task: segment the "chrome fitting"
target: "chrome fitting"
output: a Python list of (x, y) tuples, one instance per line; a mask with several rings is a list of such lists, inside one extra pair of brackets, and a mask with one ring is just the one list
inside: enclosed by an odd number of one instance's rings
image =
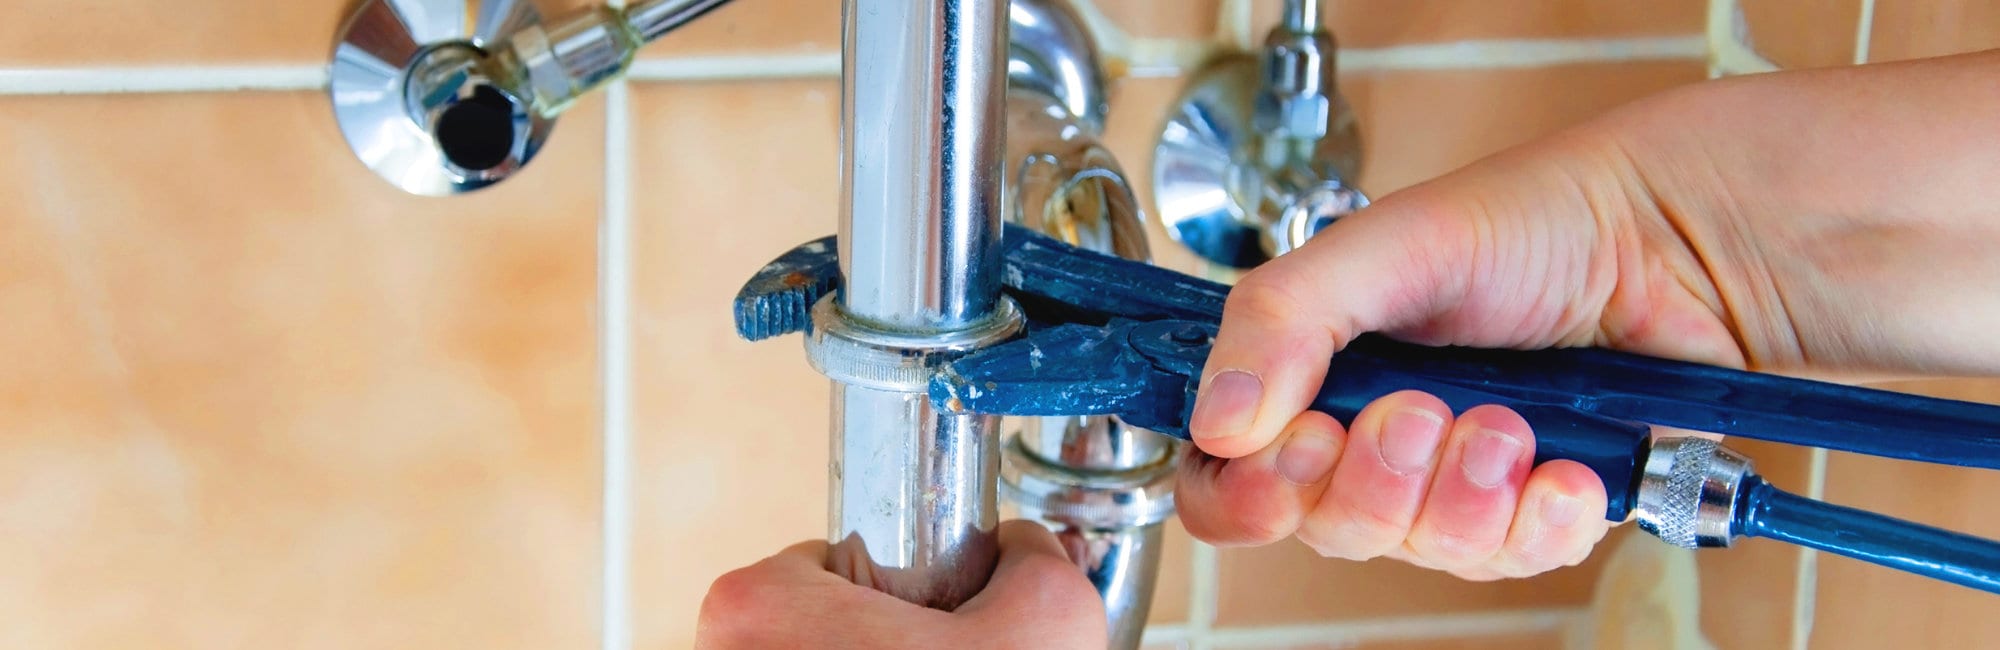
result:
[(1256, 98), (1253, 124), (1257, 130), (1272, 136), (1314, 140), (1326, 136), (1333, 108), (1332, 90), (1325, 85), (1334, 78), (1334, 39), (1326, 31), (1296, 32), (1283, 25), (1269, 33), (1264, 45), (1263, 60), (1264, 84)]
[(1001, 491), (1003, 498), (1017, 505), (1022, 517), (1087, 529), (1102, 530), (1146, 526), (1171, 518), (1174, 512), (1175, 454), (1169, 453), (1153, 464), (1126, 470), (1084, 470), (1055, 464), (1026, 448), (1021, 437), (1011, 435), (1005, 443), (1001, 468)]
[(1640, 528), (1670, 544), (1684, 548), (1727, 547), (1732, 544), (1737, 496), (1751, 472), (1751, 460), (1709, 439), (1696, 437), (1655, 438), (1647, 456), (1638, 487), (1634, 509)]
[(557, 24), (527, 26), (510, 37), (510, 53), (520, 71), (521, 83), (533, 97), (533, 106), (540, 115), (553, 118), (577, 99), (621, 73), (643, 42), (616, 10), (598, 6), (564, 16)]
[(1335, 179), (1325, 181), (1302, 194), (1300, 198), (1285, 207), (1276, 228), (1274, 243), (1277, 254), (1282, 255), (1302, 246), (1335, 221), (1368, 206), (1370, 202), (1367, 196)]
[(836, 294), (823, 297), (813, 308), (811, 328), (804, 338), (806, 354), (812, 368), (831, 379), (844, 384), (891, 392), (924, 393), (937, 367), (957, 354), (1005, 340), (1020, 331), (1026, 320), (1012, 299), (1002, 295), (990, 315), (965, 329), (922, 334), (888, 331), (870, 327), (841, 313)]

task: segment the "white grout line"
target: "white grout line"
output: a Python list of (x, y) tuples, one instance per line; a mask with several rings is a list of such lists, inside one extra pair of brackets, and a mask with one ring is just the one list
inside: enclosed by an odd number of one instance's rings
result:
[(1579, 64), (1648, 61), (1702, 60), (1709, 54), (1706, 39), (1700, 35), (1601, 39), (1573, 39), (1551, 40), (1521, 39), (1472, 40), (1433, 44), (1406, 45), (1372, 49), (1343, 49), (1338, 52), (1340, 69), (1355, 71), (1527, 68)]
[(1177, 645), (1184, 644), (1190, 639), (1190, 630), (1184, 625), (1174, 624), (1147, 626), (1142, 633), (1141, 647), (1173, 644)]
[(0, 95), (41, 95), (256, 91), (295, 91), (325, 89), (330, 75), (325, 64), (306, 65), (62, 68), (22, 69), (0, 69)]
[(1305, 645), (1345, 646), (1371, 642), (1464, 639), (1558, 631), (1584, 614), (1584, 608), (1550, 608), (1512, 611), (1396, 617), (1306, 625), (1214, 629), (1207, 634), (1208, 643), (1219, 650), (1291, 647)]
[(633, 268), (631, 248), (630, 113), (627, 83), (621, 80), (606, 87), (604, 190), (599, 238), (599, 362), (601, 366), (603, 471), (602, 650), (630, 650), (632, 643), (631, 595), (632, 477), (631, 273)]
[[(1342, 69), (1353, 71), (1491, 69), (1637, 61), (1701, 59), (1707, 50), (1700, 36), (1615, 39), (1526, 40), (1481, 40), (1339, 51)], [(319, 64), (282, 64), (258, 66), (192, 66), (0, 69), (0, 95), (31, 95), (323, 90), (329, 82), (326, 66)], [(631, 81), (643, 83), (838, 77), (840, 69), (839, 53), (686, 57), (636, 60), (627, 76)], [(1221, 47), (1213, 42), (1173, 39), (1132, 38), (1121, 35), (1112, 40), (1128, 63), (1128, 78), (1162, 78), (1183, 75)]]
[(1254, 9), (1252, 0), (1226, 0), (1218, 5), (1218, 9), (1216, 41), (1241, 50), (1248, 50), (1257, 44), (1254, 25)]
[(770, 79), (838, 77), (841, 71), (841, 55), (837, 52), (827, 53), (682, 57), (635, 60), (626, 76), (636, 82), (728, 81)]
[(1186, 639), (1191, 650), (1203, 650), (1208, 647), (1208, 635), (1214, 623), (1219, 603), (1219, 563), (1217, 559), (1217, 549), (1212, 545), (1196, 540), (1193, 544), (1190, 556), (1190, 578), (1188, 620), (1186, 627)]
[(1873, 25), (1876, 13), (1876, 0), (1862, 0), (1857, 25), (1855, 40), (1855, 48), (1852, 61), (1853, 65), (1863, 65), (1870, 61), (1872, 53), (1872, 41)]
[(1723, 76), (1733, 74), (1750, 74), (1776, 71), (1778, 66), (1761, 56), (1746, 41), (1737, 0), (1709, 0), (1705, 27), (1708, 55), (1713, 76)]

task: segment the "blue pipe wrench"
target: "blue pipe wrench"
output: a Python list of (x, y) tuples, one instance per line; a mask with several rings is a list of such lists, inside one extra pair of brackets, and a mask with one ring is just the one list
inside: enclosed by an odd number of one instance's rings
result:
[[(1365, 404), (1393, 392), (1414, 388), (1435, 395), (1458, 412), (1483, 404), (1506, 405), (1522, 415), (1536, 433), (1536, 464), (1559, 458), (1584, 463), (1600, 477), (1608, 492), (1608, 520), (1623, 521), (1637, 511), (1642, 527), (1679, 546), (1724, 545), (1738, 534), (1772, 537), (2000, 593), (2000, 544), (1782, 493), (1746, 470), (1726, 478), (1730, 485), (1712, 486), (1721, 457), (1712, 443), (1675, 443), (1664, 453), (1651, 427), (1684, 429), (1930, 463), (2000, 469), (2000, 407), (1790, 378), (1589, 348), (1525, 351), (1421, 346), (1370, 335), (1358, 338), (1335, 356), (1312, 406), (1348, 425)], [(1187, 423), (1229, 286), (1148, 265), (1079, 249), (1009, 224), (1003, 250), (1005, 289), (1029, 317), (1024, 337), (970, 352), (935, 370), (929, 396), (940, 408), (1004, 416), (1115, 415), (1134, 426), (1185, 439)], [(836, 248), (829, 237), (799, 247), (762, 269), (739, 293), (735, 306), (739, 334), (752, 341), (808, 328), (811, 305), (839, 288)]]

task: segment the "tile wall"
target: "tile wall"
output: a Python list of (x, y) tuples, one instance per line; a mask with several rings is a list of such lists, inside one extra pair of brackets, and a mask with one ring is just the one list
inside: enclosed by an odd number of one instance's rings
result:
[[(826, 388), (792, 344), (735, 341), (724, 306), (740, 280), (777, 252), (834, 227), (839, 6), (836, 0), (739, 0), (647, 50), (630, 83), (574, 108), (534, 166), (498, 188), (447, 200), (406, 197), (350, 158), (323, 97), (323, 59), (350, 1), (17, 0), (0, 28), (0, 178), (12, 179), (0, 208), (0, 615), (0, 648), (681, 648), (690, 644), (694, 609), (712, 577), (825, 529)], [(1366, 190), (1381, 195), (1647, 94), (1725, 72), (1850, 63), (1920, 56), (2000, 46), (2000, 3), (1992, 0), (1742, 0), (1742, 28), (1723, 0), (1331, 0), (1329, 21), (1345, 47), (1343, 84), (1367, 131)], [(1149, 639), (1157, 647), (1551, 648), (1588, 605), (1603, 559), (1530, 580), (1474, 585), (1392, 563), (1323, 561), (1294, 543), (1219, 552), (1173, 531)], [(1874, 647), (1893, 639), (1933, 648), (2000, 644), (1992, 597), (1755, 541), (1700, 556), (1705, 628), (1719, 648)], [(1246, 43), (1275, 17), (1277, 0), (1099, 0), (1123, 63), (1108, 138), (1145, 198), (1149, 148), (1163, 110), (1204, 51)], [(2000, 488), (1996, 477), (1746, 444), (1775, 481), (1824, 488), (1827, 497), (1996, 537), (2000, 527), (1976, 498)], [(1937, 380), (1897, 388), (2000, 401), (2000, 384)]]

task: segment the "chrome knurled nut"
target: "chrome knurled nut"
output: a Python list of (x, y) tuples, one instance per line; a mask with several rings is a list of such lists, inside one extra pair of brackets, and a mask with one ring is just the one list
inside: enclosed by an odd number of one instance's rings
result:
[(1673, 545), (1685, 548), (1728, 547), (1732, 542), (1737, 496), (1752, 467), (1748, 459), (1710, 439), (1695, 437), (1656, 438), (1647, 455), (1633, 508), (1640, 528)]
[(1151, 525), (1172, 517), (1175, 510), (1173, 493), (1176, 482), (1176, 454), (1170, 454), (1158, 462), (1132, 470), (1114, 471), (1077, 470), (1051, 464), (1023, 446), (1018, 435), (1008, 435), (1003, 443), (999, 487), (1003, 499), (1016, 505), (1024, 518), (1055, 522), (1091, 529), (1106, 530)]
[(874, 329), (848, 318), (839, 309), (836, 295), (827, 295), (814, 305), (811, 316), (812, 326), (804, 338), (806, 354), (811, 367), (831, 379), (850, 385), (892, 392), (925, 393), (938, 366), (959, 354), (1012, 337), (1024, 326), (1025, 319), (1014, 301), (1001, 295), (991, 316), (967, 329), (934, 334), (915, 334)]

